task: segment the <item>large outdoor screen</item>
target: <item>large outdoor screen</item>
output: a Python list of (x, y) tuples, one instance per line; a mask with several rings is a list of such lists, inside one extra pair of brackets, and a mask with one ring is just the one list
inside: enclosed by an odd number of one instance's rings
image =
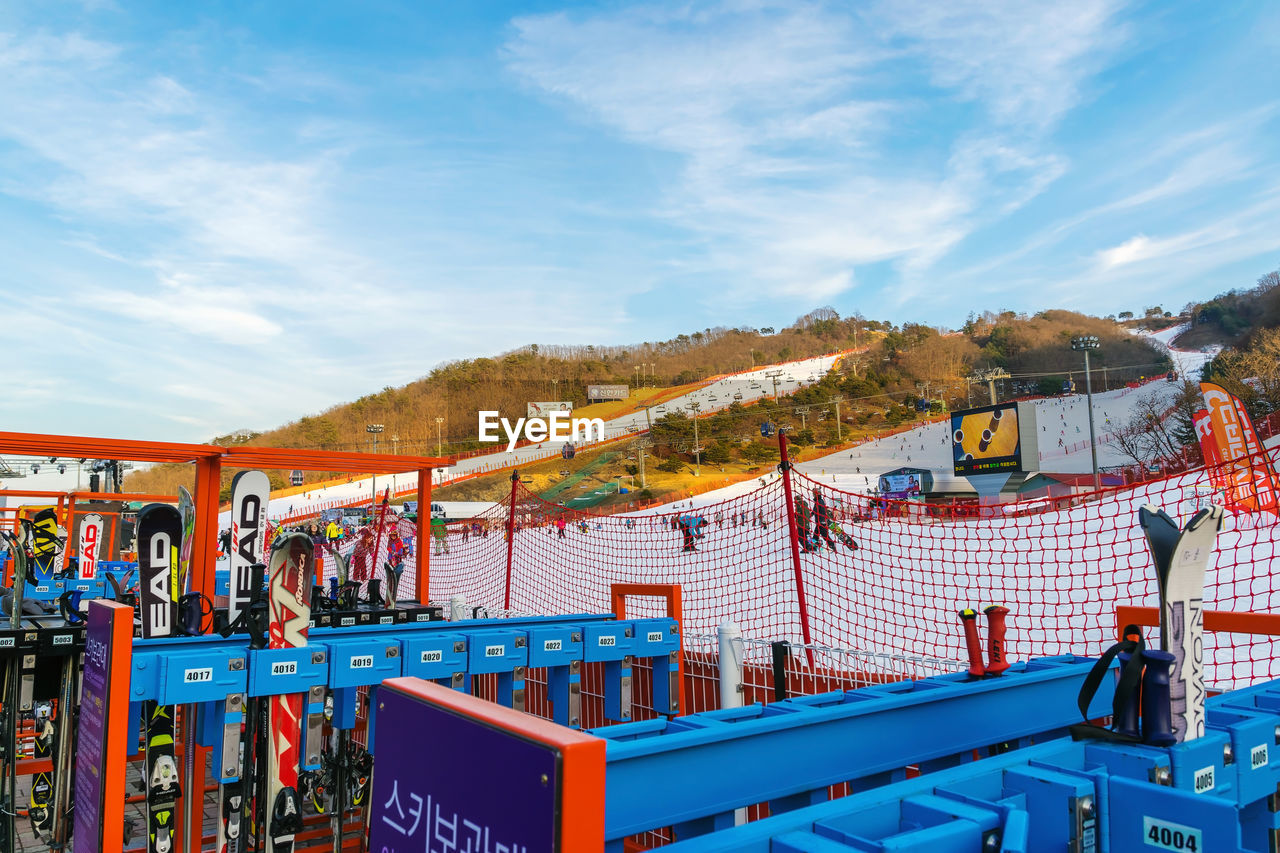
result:
[(1023, 451), (1020, 433), (1018, 404), (1012, 402), (974, 409), (954, 412), (951, 416), (951, 431), (954, 471), (956, 476), (1022, 471)]

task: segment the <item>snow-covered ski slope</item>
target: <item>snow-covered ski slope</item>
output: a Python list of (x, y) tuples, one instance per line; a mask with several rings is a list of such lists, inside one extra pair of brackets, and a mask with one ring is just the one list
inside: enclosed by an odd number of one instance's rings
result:
[[(1137, 508), (1151, 502), (1184, 522), (1200, 504), (1216, 496), (1203, 472), (1194, 472), (1116, 492), (1082, 503), (1063, 502), (1037, 513), (958, 521), (922, 517), (853, 522), (853, 514), (866, 499), (799, 476), (795, 488), (807, 496), (817, 484), (830, 504), (840, 507), (841, 526), (860, 546), (856, 552), (841, 544), (801, 556), (801, 573), (812, 642), (862, 651), (912, 675), (911, 659), (964, 659), (957, 610), (1000, 602), (1010, 607), (1010, 645), (1014, 656), (1099, 653), (1114, 635), (1116, 605), (1156, 606), (1156, 588), (1145, 541), (1137, 522)], [(698, 507), (709, 523), (694, 552), (683, 551), (683, 536), (669, 523), (688, 509), (644, 516), (588, 518), (585, 532), (573, 523), (561, 539), (547, 519), (528, 518), (515, 536), (511, 608), (533, 612), (573, 612), (608, 608), (611, 582), (681, 583), (686, 632), (709, 635), (722, 620), (737, 621), (748, 638), (802, 638), (797, 580), (787, 537), (782, 485), (775, 480), (750, 492)], [(1280, 585), (1272, 577), (1271, 564), (1280, 554), (1280, 528), (1273, 517), (1229, 517), (1208, 576), (1207, 609), (1266, 613), (1280, 604)], [(463, 593), (471, 603), (503, 604), (505, 591), (506, 543), (496, 532), (485, 539), (450, 537), (450, 553), (432, 557), (430, 584), (433, 600)], [(1280, 675), (1280, 651), (1267, 640), (1210, 635), (1210, 680), (1220, 687)]]
[[(811, 642), (860, 651), (868, 667), (908, 675), (949, 668), (938, 661), (964, 659), (964, 649), (956, 611), (995, 602), (1010, 606), (1010, 646), (1014, 658), (1058, 654), (1097, 654), (1114, 638), (1116, 605), (1156, 606), (1156, 588), (1146, 543), (1137, 521), (1138, 507), (1150, 502), (1183, 522), (1206, 501), (1222, 501), (1202, 470), (1107, 493), (1094, 499), (1045, 502), (1039, 511), (957, 521), (926, 517), (884, 517), (856, 524), (851, 517), (866, 504), (863, 472), (878, 472), (924, 460), (949, 470), (944, 427), (936, 426), (864, 446), (852, 461), (848, 451), (800, 465), (795, 491), (809, 496), (817, 485), (860, 547), (854, 551), (843, 545), (802, 554), (798, 580), (786, 531), (782, 483), (774, 474), (644, 513), (589, 519), (585, 531), (571, 524), (563, 540), (546, 520), (534, 518), (515, 535), (511, 607), (541, 613), (607, 608), (611, 582), (671, 582), (683, 585), (686, 632), (709, 635), (722, 620), (735, 620), (748, 638), (802, 638), (799, 598), (803, 588)], [(1209, 571), (1205, 597), (1207, 609), (1267, 613), (1280, 603), (1280, 583), (1272, 579), (1271, 564), (1280, 554), (1280, 527), (1273, 516), (1228, 516)], [(438, 599), (461, 593), (472, 602), (503, 603), (506, 547), (501, 535), (464, 542), (452, 536), (450, 553), (432, 558), (431, 591)], [(1265, 638), (1210, 634), (1206, 639), (1209, 681), (1222, 688), (1280, 675), (1280, 646)], [(1083, 396), (1041, 402), (1040, 423), (1060, 433), (1088, 432)], [(1139, 394), (1172, 393), (1173, 385), (1157, 382), (1135, 391), (1113, 391), (1095, 396), (1100, 426), (1126, 418)], [(694, 507), (709, 523), (696, 551), (688, 552), (670, 521)], [(1088, 449), (1049, 457), (1044, 470), (1088, 471)], [(1123, 461), (1108, 447), (1099, 462)], [(1183, 363), (1198, 367), (1194, 354)]]
[[(777, 394), (784, 395), (820, 380), (838, 360), (840, 354), (829, 354), (733, 374), (653, 407), (651, 417), (658, 418), (680, 409), (690, 412), (690, 404), (696, 404), (702, 413), (727, 408), (735, 402), (748, 403), (774, 394), (774, 378), (771, 374), (777, 373)], [(268, 517), (274, 519), (310, 512), (324, 506), (372, 497), (373, 479), (365, 477), (346, 483), (327, 486), (303, 493), (271, 498), (268, 507)], [(453, 467), (437, 475), (435, 485), (441, 485), (470, 474), (538, 461), (556, 455), (564, 443), (548, 441), (517, 448), (509, 453), (504, 451), (461, 459)], [(648, 423), (645, 412), (641, 411), (606, 420), (605, 440), (647, 429)], [(388, 485), (400, 490), (417, 485), (417, 474), (378, 477), (379, 493)], [(224, 527), (230, 524), (229, 511), (221, 513), (219, 524)]]

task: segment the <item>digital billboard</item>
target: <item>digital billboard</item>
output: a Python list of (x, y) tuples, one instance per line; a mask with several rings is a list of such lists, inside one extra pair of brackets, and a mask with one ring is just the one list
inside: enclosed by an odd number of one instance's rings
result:
[[(961, 476), (1016, 472), (1037, 469), (1038, 455), (1034, 404), (1022, 405), (1011, 402), (952, 413), (950, 422), (954, 470), (954, 475)], [(1024, 466), (1024, 458), (1032, 460), (1030, 467)]]

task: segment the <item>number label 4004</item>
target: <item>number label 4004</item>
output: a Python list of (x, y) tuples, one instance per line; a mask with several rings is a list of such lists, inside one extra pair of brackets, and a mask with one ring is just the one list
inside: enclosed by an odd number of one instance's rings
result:
[(1201, 853), (1203, 846), (1202, 832), (1198, 829), (1166, 821), (1144, 816), (1143, 823), (1144, 841), (1147, 846), (1179, 853)]

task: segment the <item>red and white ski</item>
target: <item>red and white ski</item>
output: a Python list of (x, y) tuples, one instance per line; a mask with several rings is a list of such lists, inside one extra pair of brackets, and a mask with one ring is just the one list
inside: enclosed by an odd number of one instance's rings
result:
[[(267, 738), (267, 768), (264, 805), (268, 853), (293, 853), (295, 835), (302, 829), (300, 797), (297, 790), (302, 741), (304, 696), (300, 694), (270, 696)], [(310, 614), (310, 576), (312, 571), (313, 545), (309, 537), (299, 532), (279, 536), (273, 544), (269, 568), (269, 648), (293, 648), (306, 646)]]

